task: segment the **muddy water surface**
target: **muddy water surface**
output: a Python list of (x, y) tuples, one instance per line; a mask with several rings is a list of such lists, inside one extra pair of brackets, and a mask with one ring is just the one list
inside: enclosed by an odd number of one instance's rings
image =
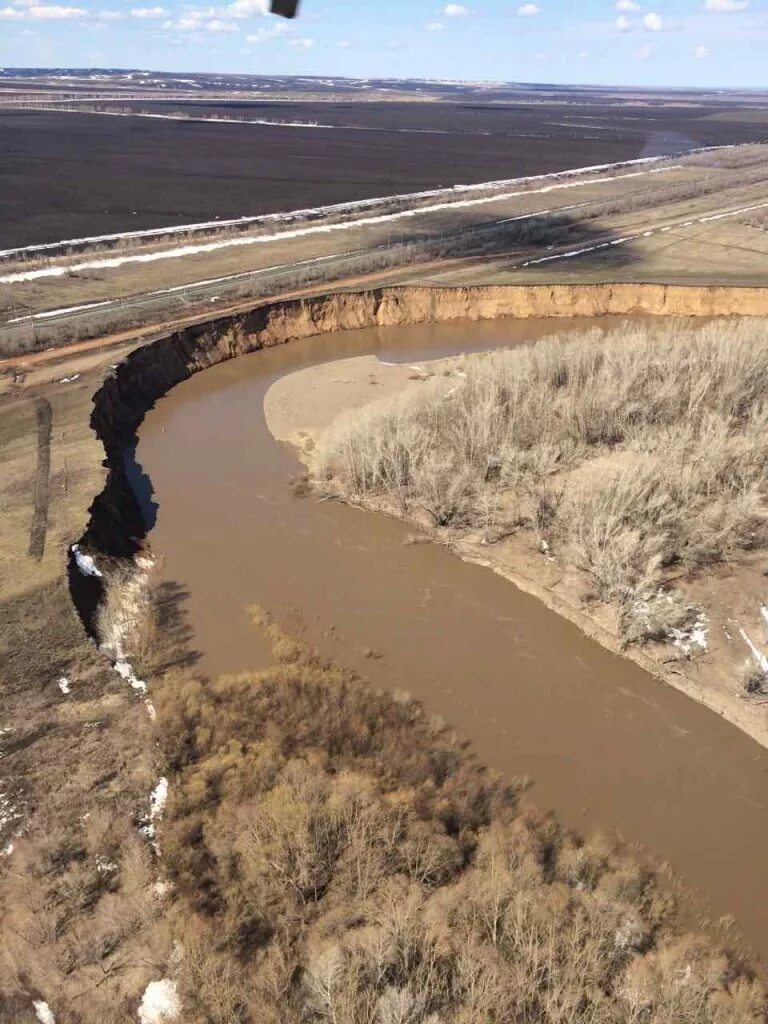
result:
[(262, 666), (268, 656), (244, 609), (255, 602), (271, 609), (288, 629), (303, 629), (307, 640), (384, 688), (410, 691), (467, 737), (483, 760), (507, 776), (532, 776), (534, 800), (580, 831), (610, 827), (670, 862), (679, 875), (708, 898), (713, 915), (732, 914), (765, 963), (768, 956), (768, 753), (720, 718), (582, 635), (577, 628), (487, 569), (464, 563), (447, 550), (429, 545), (403, 545), (408, 529), (398, 522), (328, 502), (293, 498), (288, 482), (301, 470), (293, 452), (271, 439), (263, 417), (263, 398), (274, 379), (304, 366), (374, 351), (383, 359), (409, 361), (512, 344), (586, 325), (569, 321), (506, 322), (344, 332), (295, 343), (226, 363), (193, 377), (161, 400), (142, 426), (138, 457), (153, 486), (158, 517), (149, 537), (165, 576), (190, 590), (187, 605), (205, 672), (232, 672)]

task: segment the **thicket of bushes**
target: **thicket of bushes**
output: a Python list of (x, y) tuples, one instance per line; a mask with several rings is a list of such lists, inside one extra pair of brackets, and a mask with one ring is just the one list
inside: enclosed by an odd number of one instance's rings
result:
[(548, 818), (520, 805), (519, 793), (485, 773), (446, 730), (428, 721), (420, 705), (373, 691), (268, 627), (281, 664), (260, 675), (166, 684), (158, 698), (158, 718), (175, 773), (161, 838), (162, 862), (175, 885), (177, 930), (183, 949), (176, 969), (186, 1024), (334, 1022), (346, 1024), (471, 1024), (675, 1022), (679, 1024), (755, 1024), (762, 1019), (763, 991), (704, 940), (675, 933), (673, 901), (650, 871), (604, 840), (584, 844)]
[(312, 474), (318, 488), (349, 501), (374, 504), (403, 516), (426, 518), (431, 526), (464, 532), (480, 530), (488, 542), (522, 529), (533, 530), (558, 558), (588, 575), (594, 595), (616, 607), (625, 640), (639, 640), (681, 627), (688, 612), (672, 595), (659, 593), (672, 567), (692, 569), (765, 546), (768, 536), (767, 478), (768, 454), (768, 339), (759, 321), (712, 323), (697, 330), (669, 323), (662, 327), (628, 326), (607, 335), (595, 330), (575, 338), (543, 340), (535, 345), (467, 359), (459, 375), (434, 379), (417, 390), (341, 419), (320, 439)]

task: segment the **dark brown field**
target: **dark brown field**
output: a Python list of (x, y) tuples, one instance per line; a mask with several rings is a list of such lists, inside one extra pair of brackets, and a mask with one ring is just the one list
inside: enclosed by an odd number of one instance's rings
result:
[(743, 121), (744, 106), (619, 106), (607, 103), (489, 105), (485, 103), (292, 103), (177, 100), (165, 103), (135, 102), (133, 108), (168, 113), (184, 110), (193, 115), (310, 122), (340, 127), (318, 129), (101, 116), (83, 113), (7, 110), (0, 112), (3, 153), (0, 163), (0, 249), (77, 237), (309, 207), (444, 186), (526, 175), (681, 151), (689, 148), (763, 139), (766, 128)]

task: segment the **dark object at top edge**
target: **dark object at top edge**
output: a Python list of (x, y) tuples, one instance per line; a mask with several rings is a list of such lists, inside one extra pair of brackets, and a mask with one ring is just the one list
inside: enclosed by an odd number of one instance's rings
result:
[(296, 16), (299, 4), (299, 0), (271, 0), (271, 13), (288, 18), (293, 18)]

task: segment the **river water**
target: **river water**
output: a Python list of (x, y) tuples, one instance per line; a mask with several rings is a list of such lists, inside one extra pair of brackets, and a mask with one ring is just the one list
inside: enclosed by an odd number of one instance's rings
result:
[(573, 625), (487, 569), (462, 562), (446, 549), (427, 544), (403, 545), (408, 529), (399, 522), (329, 502), (294, 498), (289, 482), (302, 469), (292, 451), (271, 438), (263, 417), (263, 399), (271, 384), (285, 373), (323, 362), (372, 352), (389, 361), (413, 361), (514, 344), (591, 325), (561, 320), (453, 324), (345, 332), (297, 342), (221, 364), (177, 386), (146, 416), (136, 456), (152, 485), (158, 515), (149, 536), (163, 578), (182, 584), (201, 669), (212, 674), (264, 667), (270, 654), (245, 613), (250, 604), (264, 605), (287, 628), (381, 687), (409, 692), (459, 731), (484, 762), (507, 777), (531, 777), (533, 800), (582, 832), (611, 829), (667, 861), (684, 882), (705, 897), (714, 916), (729, 914), (765, 964), (768, 956), (768, 753), (718, 716), (587, 638)]

